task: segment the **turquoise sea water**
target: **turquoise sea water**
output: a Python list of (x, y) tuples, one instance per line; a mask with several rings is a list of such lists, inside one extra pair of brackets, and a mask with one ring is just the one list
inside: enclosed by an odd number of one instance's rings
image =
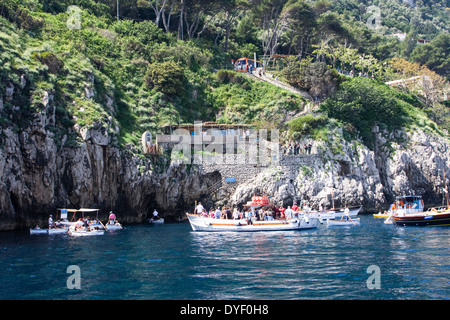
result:
[[(30, 235), (25, 232), (0, 232), (0, 299), (90, 299), (169, 299), (210, 300), (223, 299), (282, 300), (305, 299), (450, 299), (450, 227), (417, 227), (403, 228), (383, 224), (383, 219), (375, 219), (370, 215), (361, 215), (361, 226), (328, 228), (323, 225), (316, 229), (302, 231), (242, 233), (215, 233), (193, 232), (188, 224), (143, 225), (125, 226), (124, 230), (109, 232), (102, 236), (76, 238), (65, 235)], [(66, 282), (73, 273), (67, 273), (67, 268), (71, 265), (79, 266), (80, 289), (69, 289)], [(367, 285), (368, 277), (378, 276), (380, 287), (371, 289)], [(379, 273), (373, 275), (366, 270), (371, 266), (379, 267)]]

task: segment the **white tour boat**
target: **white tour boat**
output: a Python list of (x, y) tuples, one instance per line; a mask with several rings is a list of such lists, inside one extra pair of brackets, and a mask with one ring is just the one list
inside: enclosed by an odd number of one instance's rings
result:
[(218, 219), (203, 217), (196, 214), (187, 214), (191, 226), (194, 231), (232, 231), (241, 232), (264, 231), (274, 231), (295, 230), (317, 228), (319, 224), (319, 220), (315, 214), (306, 214), (298, 218), (287, 220), (282, 220), (284, 219), (258, 221), (252, 220), (251, 224), (244, 219), (237, 220), (227, 219)]

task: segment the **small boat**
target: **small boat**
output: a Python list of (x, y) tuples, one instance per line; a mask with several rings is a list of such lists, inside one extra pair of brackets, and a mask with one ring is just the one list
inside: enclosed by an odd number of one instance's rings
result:
[(110, 231), (115, 230), (119, 230), (123, 229), (122, 225), (118, 222), (116, 220), (116, 222), (112, 224), (109, 222), (104, 225), (106, 229), (106, 230)]
[[(331, 208), (333, 209), (319, 211), (319, 217), (322, 219), (340, 219), (344, 214), (345, 208)], [(348, 207), (349, 211), (348, 215), (353, 218), (357, 216), (362, 207), (363, 206), (351, 206), (353, 207)]]
[[(396, 226), (450, 226), (450, 206), (448, 188), (446, 184), (443, 189), (445, 193), (447, 203), (447, 207), (433, 208), (428, 209), (428, 211), (424, 211), (424, 204), (422, 198), (419, 196), (410, 196), (404, 197), (404, 204), (403, 202), (397, 207), (392, 216), (393, 221)], [(446, 181), (445, 174), (445, 169), (443, 172), (443, 180)]]
[(396, 226), (450, 226), (450, 208), (433, 208), (426, 211), (417, 213), (407, 214), (401, 211), (398, 212), (392, 216), (393, 221)]
[(288, 220), (281, 219), (277, 220), (252, 221), (251, 223), (244, 219), (235, 220), (229, 219), (219, 219), (209, 218), (187, 213), (187, 215), (193, 231), (226, 231), (243, 232), (266, 231), (276, 231), (295, 230), (317, 228), (319, 221), (318, 217), (315, 215), (304, 215), (301, 217)]
[(164, 219), (162, 218), (157, 219), (151, 218), (152, 219), (148, 219), (148, 223), (153, 224), (162, 224), (164, 223)]
[(92, 227), (82, 228), (78, 228), (74, 226), (71, 226), (68, 231), (69, 235), (77, 237), (85, 236), (89, 236), (104, 235), (105, 231), (105, 230), (90, 228)]
[(67, 210), (63, 209), (57, 209), (57, 213), (56, 215), (61, 219), (53, 223), (53, 227), (49, 229), (42, 229), (39, 227), (34, 228), (30, 229), (30, 233), (31, 235), (42, 234), (46, 234), (50, 235), (57, 234), (63, 234), (68, 232), (68, 229), (71, 224), (67, 219)]
[(64, 234), (68, 232), (68, 228), (61, 227), (63, 228), (58, 228), (46, 229), (36, 228), (30, 229), (30, 233), (31, 235), (42, 234), (46, 234), (50, 235), (57, 234)]
[(53, 229), (49, 229), (48, 232), (49, 235), (56, 234), (64, 234), (68, 233), (68, 228), (51, 228)]
[(384, 219), (389, 217), (390, 214), (388, 213), (376, 213), (378, 214), (373, 214), (373, 217), (376, 218), (384, 218)]
[(321, 223), (322, 223), (328, 219), (335, 219), (336, 217), (335, 212), (333, 211), (319, 211), (318, 214), (320, 221), (321, 219)]
[(355, 226), (360, 225), (360, 218), (355, 218), (357, 219), (345, 219), (341, 220), (331, 219), (327, 219), (327, 226)]
[(47, 234), (49, 234), (48, 230), (50, 229), (42, 229), (38, 227), (36, 228), (30, 229), (30, 235)]

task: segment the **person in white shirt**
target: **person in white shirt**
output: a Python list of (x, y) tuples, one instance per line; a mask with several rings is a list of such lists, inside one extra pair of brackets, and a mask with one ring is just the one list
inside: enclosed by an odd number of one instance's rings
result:
[(288, 207), (285, 211), (284, 213), (287, 220), (288, 220), (292, 219), (293, 215), (293, 212), (290, 206), (288, 206)]
[(159, 218), (158, 214), (160, 214), (155, 210), (157, 209), (154, 209), (153, 214), (153, 220), (158, 220)]
[(200, 201), (199, 203), (196, 207), (195, 209), (195, 213), (197, 213), (199, 215), (203, 212), (204, 208), (201, 203)]
[(233, 218), (234, 220), (238, 220), (239, 218), (239, 213), (237, 209), (238, 208), (234, 208), (233, 214)]
[(49, 229), (51, 229), (52, 228), (54, 223), (52, 217), (52, 215), (50, 215), (48, 221)]

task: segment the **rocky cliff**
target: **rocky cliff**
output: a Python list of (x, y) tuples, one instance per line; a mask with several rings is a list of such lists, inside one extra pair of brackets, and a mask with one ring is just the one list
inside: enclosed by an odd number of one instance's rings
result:
[[(206, 173), (201, 167), (172, 164), (165, 162), (155, 165), (154, 159), (135, 156), (133, 150), (121, 149), (111, 144), (111, 138), (101, 125), (79, 132), (83, 142), (71, 147), (61, 147), (52, 133), (43, 126), (49, 120), (44, 116), (39, 116), (27, 129), (16, 132), (9, 128), (1, 129), (0, 168), (0, 229), (4, 230), (44, 223), (45, 219), (58, 208), (96, 207), (101, 209), (103, 220), (109, 210), (114, 210), (123, 223), (138, 223), (144, 221), (155, 208), (167, 217), (178, 215), (191, 208), (196, 199), (212, 200), (208, 190), (223, 178), (219, 167)], [(232, 194), (219, 193), (224, 199), (214, 198), (217, 203), (240, 204), (250, 199), (253, 194), (273, 196), (274, 201), (288, 206), (295, 200), (307, 200), (312, 207), (331, 207), (332, 196), (336, 206), (362, 204), (365, 211), (384, 210), (395, 196), (413, 193), (423, 195), (427, 205), (438, 205), (442, 203), (443, 169), (450, 173), (448, 160), (450, 156), (448, 141), (444, 138), (418, 130), (408, 133), (400, 131), (394, 133), (400, 142), (387, 142), (384, 134), (375, 130), (377, 137), (377, 147), (375, 151), (370, 150), (358, 141), (347, 142), (338, 135), (330, 142), (313, 142), (313, 155), (282, 156), (279, 164), (263, 169), (260, 173), (235, 187)]]
[(44, 225), (48, 215), (58, 208), (74, 208), (87, 207), (100, 208), (104, 220), (109, 210), (115, 210), (122, 223), (142, 223), (155, 208), (165, 216), (175, 217), (192, 208), (195, 200), (203, 200), (210, 204), (242, 204), (254, 194), (272, 196), (274, 201), (280, 204), (291, 205), (293, 201), (306, 200), (312, 207), (330, 207), (333, 199), (336, 206), (362, 204), (365, 211), (384, 210), (397, 195), (414, 194), (423, 195), (426, 205), (442, 205), (443, 173), (444, 169), (450, 177), (449, 161), (450, 151), (448, 138), (421, 129), (399, 130), (389, 133), (376, 127), (373, 132), (376, 137), (376, 147), (372, 152), (360, 140), (346, 141), (340, 128), (333, 131), (325, 141), (313, 141), (313, 155), (281, 156), (279, 164), (257, 169), (253, 165), (237, 167), (246, 180), (240, 181), (228, 193), (225, 186), (213, 196), (211, 192), (224, 177), (233, 174), (228, 166), (226, 172), (209, 164), (207, 171), (201, 166), (170, 163), (165, 157), (156, 158), (143, 156), (132, 147), (119, 148), (114, 141), (114, 135), (107, 127), (111, 125), (107, 120), (94, 124), (88, 129), (75, 125), (72, 130), (78, 137), (78, 143), (66, 145), (67, 135), (59, 139), (50, 129), (55, 121), (51, 96), (48, 103), (43, 103), (42, 111), (35, 113), (26, 127), (3, 127), (0, 131), (0, 230), (28, 227), (38, 224)]
[(280, 166), (275, 166), (261, 172), (253, 179), (237, 187), (232, 197), (232, 203), (237, 204), (250, 200), (253, 194), (262, 194), (272, 196), (272, 200), (279, 204), (292, 205), (293, 201), (305, 200), (314, 208), (321, 206), (331, 208), (333, 199), (336, 207), (347, 205), (362, 205), (365, 212), (370, 212), (387, 209), (391, 201), (400, 195), (417, 194), (423, 196), (426, 206), (442, 205), (444, 181), (443, 175), (446, 170), (448, 183), (450, 151), (448, 140), (436, 134), (426, 133), (419, 128), (411, 132), (399, 130), (392, 133), (382, 132), (375, 126), (376, 147), (373, 152), (359, 141), (346, 142), (342, 137), (342, 132), (334, 132), (327, 142), (313, 142), (313, 155), (281, 156)]
[(112, 138), (100, 123), (88, 130), (82, 128), (78, 133), (81, 139), (75, 146), (65, 146), (64, 142), (58, 141), (53, 133), (45, 128), (49, 121), (47, 109), (42, 111), (26, 129), (15, 131), (10, 128), (0, 129), (0, 230), (28, 227), (38, 224), (44, 225), (48, 215), (55, 212), (57, 208), (77, 208), (84, 207), (101, 209), (101, 219), (105, 219), (109, 210), (114, 210), (122, 223), (138, 223), (144, 221), (155, 208), (164, 215), (178, 215), (184, 206), (193, 206), (193, 200), (187, 198), (191, 190), (207, 190), (217, 179), (214, 173), (202, 175), (194, 168), (188, 168), (184, 165), (174, 165), (162, 160), (136, 156), (131, 147), (123, 150), (111, 143)]

